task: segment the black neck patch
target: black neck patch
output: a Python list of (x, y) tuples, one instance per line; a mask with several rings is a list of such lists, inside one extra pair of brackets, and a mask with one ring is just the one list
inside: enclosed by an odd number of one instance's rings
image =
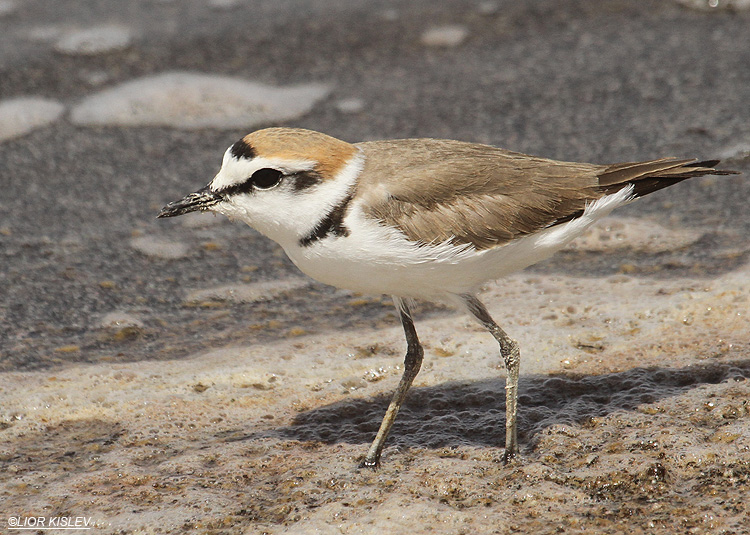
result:
[(256, 156), (254, 149), (247, 143), (242, 139), (232, 145), (230, 151), (231, 155), (238, 159), (243, 158), (250, 160)]
[(343, 224), (343, 219), (349, 204), (352, 199), (352, 194), (348, 194), (340, 203), (333, 207), (329, 213), (321, 220), (309, 234), (299, 240), (300, 245), (306, 247), (311, 245), (315, 242), (331, 235), (338, 237), (344, 237), (349, 236), (350, 232), (348, 228)]

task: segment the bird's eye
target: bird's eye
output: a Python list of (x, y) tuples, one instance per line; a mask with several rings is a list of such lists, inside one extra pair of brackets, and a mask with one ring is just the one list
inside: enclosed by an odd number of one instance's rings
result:
[(270, 168), (264, 168), (254, 172), (251, 177), (250, 181), (255, 188), (262, 189), (268, 189), (278, 184), (281, 180), (283, 176), (282, 172), (278, 170)]

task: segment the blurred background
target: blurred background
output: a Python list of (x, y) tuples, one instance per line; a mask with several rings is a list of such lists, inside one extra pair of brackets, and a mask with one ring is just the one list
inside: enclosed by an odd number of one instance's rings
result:
[[(185, 223), (153, 220), (159, 207), (210, 181), (226, 147), (252, 129), (279, 124), (316, 129), (352, 142), (377, 138), (438, 137), (482, 142), (545, 157), (606, 163), (669, 156), (745, 160), (750, 149), (747, 130), (750, 96), (750, 51), (747, 7), (743, 2), (659, 1), (546, 2), (460, 1), (208, 1), (4, 0), (0, 6), (0, 239), (3, 268), (0, 278), (0, 368), (30, 369), (50, 361), (93, 360), (121, 352), (115, 342), (128, 342), (126, 358), (157, 358), (190, 352), (193, 343), (213, 342), (214, 327), (190, 330), (190, 322), (207, 319), (200, 307), (184, 308), (182, 288), (208, 286), (245, 279), (272, 280), (296, 271), (277, 249), (250, 231), (211, 217)], [(631, 209), (707, 230), (729, 225), (744, 233), (750, 230), (744, 203), (747, 180), (731, 179), (690, 184), (646, 200)], [(296, 322), (321, 330), (319, 311), (334, 305), (326, 288), (323, 301), (294, 303)], [(132, 328), (114, 342), (95, 329), (109, 313)], [(573, 270), (616, 271), (622, 259), (585, 260), (573, 263)], [(272, 324), (281, 335), (291, 328), (288, 312), (275, 310)], [(253, 323), (254, 307), (240, 307), (231, 314), (237, 325)], [(690, 266), (712, 246), (708, 237), (691, 251)], [(385, 314), (378, 303), (362, 315), (376, 321)], [(716, 259), (703, 270), (722, 268)], [(265, 328), (251, 336), (269, 336)]]
[[(581, 245), (531, 269), (529, 277), (570, 276), (586, 281), (621, 275), (635, 281), (715, 280), (748, 264), (750, 179), (750, 2), (743, 0), (446, 0), (277, 0), (0, 0), (0, 369), (7, 377), (0, 389), (7, 398), (0, 430), (11, 429), (39, 403), (17, 396), (30, 384), (87, 366), (182, 360), (209, 350), (344, 335), (343, 344), (358, 344), (358, 330), (397, 327), (389, 298), (351, 295), (304, 279), (279, 248), (250, 229), (206, 214), (156, 222), (158, 208), (208, 183), (218, 169), (224, 149), (249, 131), (276, 124), (319, 130), (351, 142), (382, 138), (435, 137), (481, 142), (549, 158), (610, 163), (668, 156), (723, 159), (721, 166), (746, 172), (744, 176), (700, 178), (655, 194), (624, 209), (616, 230), (633, 241), (652, 231), (658, 244), (630, 248)], [(451, 319), (455, 312), (423, 303), (417, 318)], [(367, 346), (359, 356), (372, 357), (379, 349)], [(576, 348), (597, 348), (591, 340)], [(390, 360), (402, 350), (396, 341)]]

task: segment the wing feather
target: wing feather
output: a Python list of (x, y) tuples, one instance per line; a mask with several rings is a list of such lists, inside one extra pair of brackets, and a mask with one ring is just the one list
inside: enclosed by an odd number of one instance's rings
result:
[[(548, 226), (561, 216), (584, 208), (587, 203), (599, 197), (596, 174), (604, 167), (589, 164), (567, 163), (533, 157), (488, 146), (454, 141), (420, 140), (395, 140), (363, 143), (359, 144), (366, 156), (364, 172), (357, 194), (365, 200), (367, 214), (385, 224), (397, 227), (412, 240), (427, 243), (451, 242), (457, 244), (471, 244), (479, 250), (509, 242), (518, 235), (530, 233)], [(405, 173), (402, 164), (405, 160), (411, 163)]]

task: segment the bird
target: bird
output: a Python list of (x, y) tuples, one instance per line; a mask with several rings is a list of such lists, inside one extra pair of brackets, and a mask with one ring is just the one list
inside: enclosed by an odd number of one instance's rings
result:
[(479, 322), (496, 339), (506, 371), (505, 463), (518, 455), (517, 420), (520, 345), (497, 324), (477, 295), (482, 285), (529, 266), (552, 255), (614, 209), (651, 193), (697, 176), (738, 174), (734, 171), (714, 169), (719, 160), (664, 158), (606, 165), (557, 161), (472, 142), (428, 138), (381, 140), (350, 143), (316, 131), (286, 127), (273, 127), (254, 131), (232, 144), (224, 153), (220, 170), (206, 186), (163, 207), (158, 219), (207, 210), (244, 222), (280, 245), (293, 263), (305, 274), (325, 284), (365, 294), (391, 295), (404, 332), (407, 346), (402, 374), (378, 431), (360, 466), (378, 468), (386, 439), (425, 356), (415, 328), (412, 311), (415, 299), (457, 306)]

